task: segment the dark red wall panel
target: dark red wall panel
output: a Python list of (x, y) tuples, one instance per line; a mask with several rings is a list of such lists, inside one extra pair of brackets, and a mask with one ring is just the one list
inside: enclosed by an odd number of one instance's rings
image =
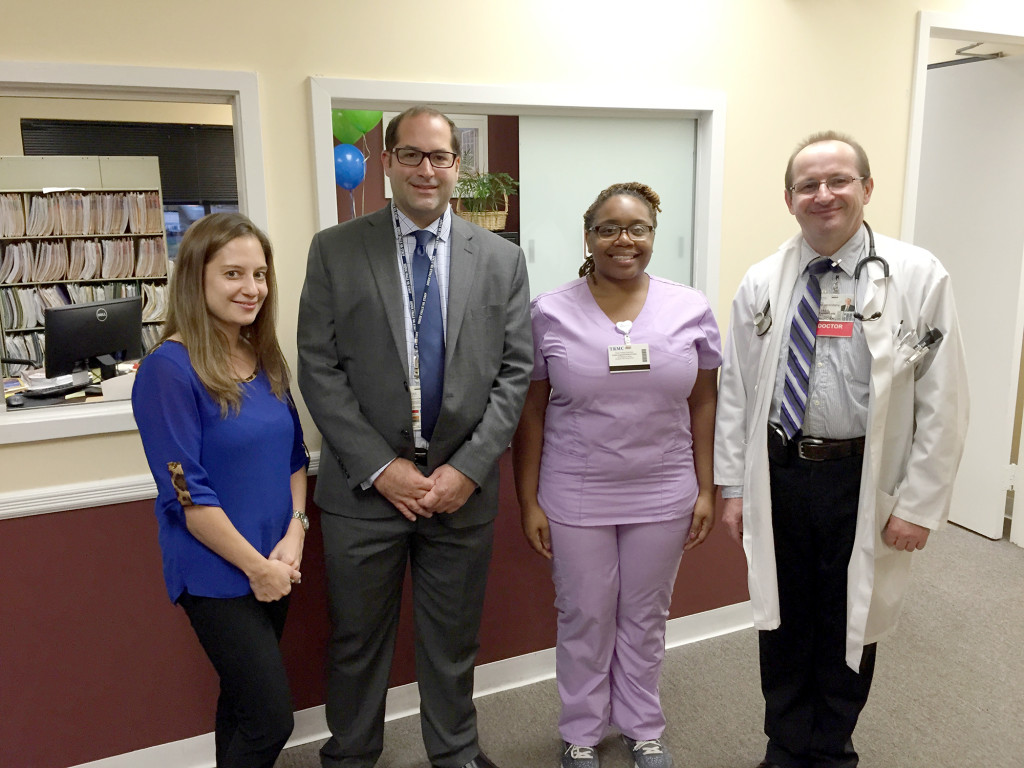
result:
[[(60, 768), (212, 732), (217, 685), (215, 675), (193, 634), (183, 611), (169, 602), (164, 588), (152, 502), (145, 501), (0, 521), (0, 768)], [(552, 647), (555, 639), (554, 595), (548, 562), (533, 553), (522, 538), (511, 479), (509, 455), (503, 457), (501, 506), (481, 637), (480, 664)], [(295, 589), (283, 641), (296, 710), (324, 703), (323, 665), (329, 630), (318, 510), (310, 504), (311, 527), (304, 556), (302, 584)], [(686, 615), (747, 600), (742, 552), (718, 529), (703, 546), (683, 557), (671, 615)], [(399, 685), (414, 681), (410, 589), (406, 584), (392, 684)]]
[[(504, 172), (519, 180), (519, 116), (491, 115), (488, 119), (488, 171), (494, 173)], [(520, 232), (520, 213), (519, 194), (509, 197), (509, 209), (505, 227), (505, 231)]]
[[(356, 145), (363, 153), (366, 160), (366, 170), (364, 180), (352, 193), (335, 184), (339, 224), (352, 219), (353, 198), (354, 198), (356, 217), (381, 209), (388, 201), (384, 196), (384, 178), (381, 154), (383, 147), (383, 125), (379, 124), (362, 137)], [(340, 144), (335, 137), (334, 144)]]

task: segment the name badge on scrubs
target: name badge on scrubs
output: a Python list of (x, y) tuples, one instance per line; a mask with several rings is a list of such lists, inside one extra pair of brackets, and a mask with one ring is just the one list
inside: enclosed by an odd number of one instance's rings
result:
[(854, 302), (852, 294), (830, 293), (823, 292), (821, 296), (821, 303), (818, 316), (817, 329), (817, 336), (852, 338), (854, 318)]
[(411, 385), (410, 390), (411, 404), (412, 422), (414, 429), (421, 429), (421, 387), (418, 385)]
[(650, 371), (650, 362), (649, 345), (644, 343), (608, 347), (609, 369), (611, 373), (646, 371)]

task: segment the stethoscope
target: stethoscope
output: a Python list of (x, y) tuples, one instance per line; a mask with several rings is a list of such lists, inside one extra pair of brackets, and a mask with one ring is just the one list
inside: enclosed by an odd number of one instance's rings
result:
[[(864, 225), (868, 235), (869, 241), (868, 255), (860, 260), (857, 264), (854, 271), (854, 317), (862, 322), (878, 320), (881, 316), (887, 300), (888, 286), (888, 279), (890, 275), (890, 270), (887, 261), (876, 254), (873, 231), (865, 220)], [(880, 263), (883, 269), (884, 289), (881, 309), (866, 317), (855, 309), (859, 294), (858, 290), (860, 274), (871, 261)]]
[[(865, 220), (864, 225), (867, 231), (869, 244), (867, 256), (860, 259), (854, 270), (854, 318), (863, 322), (874, 321), (881, 317), (887, 300), (888, 282), (890, 271), (887, 261), (876, 253), (873, 231)], [(859, 279), (861, 274), (870, 262), (877, 262), (882, 266), (884, 281), (884, 291), (881, 309), (866, 317), (855, 308), (859, 295)], [(763, 309), (755, 314), (753, 320), (756, 334), (763, 337), (772, 326), (772, 316), (770, 310), (770, 300), (768, 300)]]

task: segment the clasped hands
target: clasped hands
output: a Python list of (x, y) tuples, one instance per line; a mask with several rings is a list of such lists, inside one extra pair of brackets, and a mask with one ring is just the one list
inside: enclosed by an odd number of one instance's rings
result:
[(373, 482), (374, 487), (405, 517), (414, 522), (418, 516), (428, 518), (439, 513), (452, 513), (461, 508), (476, 488), (476, 483), (447, 463), (437, 467), (430, 476), (424, 476), (413, 462), (403, 458), (395, 458)]
[(278, 600), (291, 592), (292, 586), (301, 582), (301, 573), (300, 568), (302, 560), (305, 533), (300, 523), (293, 518), (285, 535), (272, 550), (260, 568), (248, 574), (252, 591), (259, 601), (266, 602)]

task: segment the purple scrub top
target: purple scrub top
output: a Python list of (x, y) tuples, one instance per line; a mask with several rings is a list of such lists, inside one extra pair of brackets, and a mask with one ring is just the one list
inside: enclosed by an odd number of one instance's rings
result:
[(546, 411), (538, 495), (539, 503), (551, 520), (568, 525), (612, 525), (669, 520), (691, 515), (698, 491), (693, 461), (688, 399), (699, 369), (714, 369), (721, 365), (720, 334), (706, 297), (700, 291), (651, 275), (647, 298), (630, 331), (632, 344), (649, 343), (651, 370), (609, 373), (608, 346), (623, 344), (623, 335), (597, 305), (584, 277), (536, 297), (531, 305), (535, 350), (533, 380), (548, 379), (553, 392)]

